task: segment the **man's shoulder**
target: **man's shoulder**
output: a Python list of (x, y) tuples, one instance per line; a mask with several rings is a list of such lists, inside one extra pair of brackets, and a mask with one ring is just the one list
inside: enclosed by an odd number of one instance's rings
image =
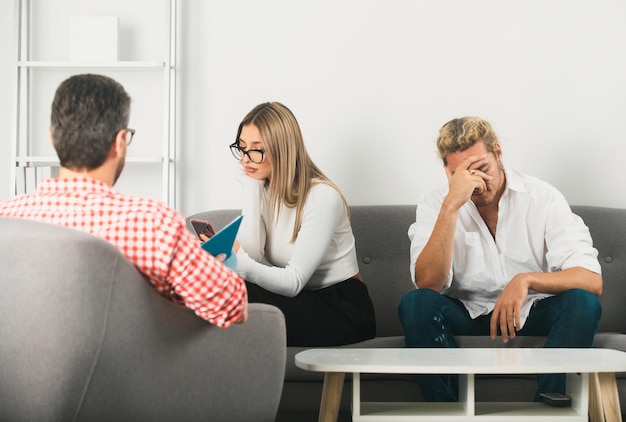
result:
[(449, 190), (448, 186), (440, 186), (424, 193), (418, 200), (418, 205), (429, 205), (440, 206), (447, 194)]
[(134, 213), (153, 216), (155, 218), (167, 220), (174, 220), (185, 219), (178, 211), (161, 201), (148, 197), (129, 195), (121, 194), (117, 193), (116, 198), (121, 211), (123, 210), (129, 213)]
[(524, 173), (511, 169), (507, 169), (507, 174), (509, 182), (509, 188), (515, 191), (527, 192), (534, 196), (539, 196), (543, 198), (545, 197), (562, 196), (562, 193), (552, 184), (536, 176)]
[(36, 201), (36, 196), (32, 194), (21, 194), (23, 195), (18, 195), (1, 200), (0, 201), (0, 217), (12, 217), (19, 216), (23, 209), (29, 207), (31, 203)]

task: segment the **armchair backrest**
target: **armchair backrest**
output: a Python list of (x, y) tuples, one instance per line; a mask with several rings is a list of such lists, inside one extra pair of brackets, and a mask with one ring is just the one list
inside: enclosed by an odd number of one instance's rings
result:
[(242, 421), (274, 420), (281, 394), (285, 367), (286, 351), (284, 318), (278, 309), (267, 305), (250, 304), (248, 323), (223, 329), (210, 325), (188, 310), (161, 297), (135, 268), (114, 246), (99, 238), (76, 230), (27, 220), (0, 218), (0, 399), (0, 420), (22, 421), (105, 421), (233, 420)]

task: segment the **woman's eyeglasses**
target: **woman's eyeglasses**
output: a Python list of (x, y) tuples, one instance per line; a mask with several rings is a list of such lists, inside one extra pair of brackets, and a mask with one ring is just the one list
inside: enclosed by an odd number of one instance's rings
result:
[(235, 142), (229, 146), (231, 152), (236, 159), (240, 161), (244, 159), (244, 155), (248, 157), (248, 158), (252, 163), (259, 164), (263, 161), (265, 151), (262, 149), (254, 149), (246, 150), (241, 147), (238, 143), (239, 142)]

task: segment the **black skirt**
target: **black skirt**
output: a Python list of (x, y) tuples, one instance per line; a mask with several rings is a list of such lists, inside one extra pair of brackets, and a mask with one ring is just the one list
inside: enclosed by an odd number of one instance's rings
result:
[(287, 333), (287, 346), (320, 347), (350, 344), (369, 339), (374, 338), (376, 334), (376, 325), (373, 305), (368, 293), (367, 286), (359, 280), (352, 278), (328, 287), (317, 290), (303, 290), (296, 296), (291, 298), (270, 292), (251, 282), (247, 282), (249, 303), (264, 303), (274, 305), (282, 311), (285, 317)]

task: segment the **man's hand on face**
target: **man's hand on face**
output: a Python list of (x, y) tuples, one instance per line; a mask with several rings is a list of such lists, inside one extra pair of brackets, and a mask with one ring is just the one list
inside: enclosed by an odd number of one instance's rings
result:
[(464, 160), (452, 171), (448, 166), (444, 167), (447, 175), (449, 186), (449, 192), (446, 199), (450, 201), (450, 205), (455, 209), (461, 208), (471, 197), (474, 192), (484, 192), (487, 188), (486, 181), (493, 179), (479, 169), (488, 155), (485, 154), (481, 155), (473, 155), (468, 157)]
[(516, 331), (521, 329), (521, 308), (528, 294), (529, 284), (525, 274), (517, 274), (509, 283), (505, 288), (495, 305), (490, 322), (490, 335), (493, 340), (497, 337), (497, 331), (499, 326), (502, 335), (502, 339), (504, 343), (516, 337)]

